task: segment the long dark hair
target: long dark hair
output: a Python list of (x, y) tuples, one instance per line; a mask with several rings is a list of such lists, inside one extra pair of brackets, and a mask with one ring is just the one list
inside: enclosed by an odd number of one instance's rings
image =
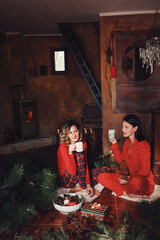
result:
[(145, 138), (142, 133), (142, 130), (140, 118), (136, 115), (134, 114), (130, 114), (126, 115), (123, 119), (123, 121), (125, 121), (130, 124), (134, 127), (138, 126), (137, 127), (137, 129), (135, 133), (135, 138), (139, 141), (143, 141)]

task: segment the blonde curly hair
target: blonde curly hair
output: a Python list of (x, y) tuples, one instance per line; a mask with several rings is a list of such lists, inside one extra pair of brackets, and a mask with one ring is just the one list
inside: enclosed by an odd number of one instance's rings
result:
[(82, 140), (82, 131), (79, 124), (76, 121), (72, 120), (68, 120), (62, 127), (59, 134), (59, 145), (65, 142), (67, 145), (68, 147), (70, 143), (71, 143), (69, 138), (68, 135), (68, 134), (70, 130), (73, 125), (76, 126), (79, 131), (79, 141)]

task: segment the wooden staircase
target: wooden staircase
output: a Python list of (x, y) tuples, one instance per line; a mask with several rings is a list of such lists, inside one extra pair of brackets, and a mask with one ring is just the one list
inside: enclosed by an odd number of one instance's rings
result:
[(100, 110), (102, 110), (101, 95), (101, 91), (94, 78), (83, 56), (82, 55), (80, 50), (77, 44), (73, 35), (73, 33), (68, 23), (61, 23), (57, 25), (59, 25), (59, 29), (62, 34), (63, 34), (64, 38), (66, 41), (77, 63), (79, 68), (82, 73), (84, 78), (88, 85), (88, 86), (90, 89)]

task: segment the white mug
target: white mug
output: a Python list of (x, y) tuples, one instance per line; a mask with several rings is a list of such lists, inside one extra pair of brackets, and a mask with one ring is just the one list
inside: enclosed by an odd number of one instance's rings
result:
[(83, 142), (77, 142), (75, 143), (76, 147), (76, 151), (79, 152), (83, 152)]
[(114, 139), (115, 137), (115, 129), (109, 129), (108, 132), (108, 138), (110, 139)]

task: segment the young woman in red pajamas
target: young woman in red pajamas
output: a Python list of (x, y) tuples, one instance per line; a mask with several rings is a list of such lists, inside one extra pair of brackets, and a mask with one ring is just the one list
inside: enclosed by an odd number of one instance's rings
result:
[(98, 176), (98, 181), (108, 189), (115, 192), (117, 196), (122, 196), (120, 195), (125, 194), (133, 197), (141, 195), (150, 195), (154, 190), (154, 184), (153, 176), (150, 165), (151, 157), (151, 150), (149, 144), (143, 136), (141, 130), (141, 123), (139, 117), (133, 114), (128, 114), (123, 118), (122, 127), (122, 132), (124, 137), (129, 138), (124, 142), (122, 154), (119, 149), (118, 144), (115, 138), (110, 140), (112, 144), (109, 149), (112, 149), (114, 157), (120, 165), (125, 164), (128, 169), (128, 173), (124, 174), (121, 170), (116, 173), (100, 173)]
[[(59, 147), (57, 151), (57, 156), (58, 170), (61, 184), (65, 187), (72, 188), (72, 191), (81, 191), (81, 190), (86, 192), (92, 196), (94, 195), (94, 191), (91, 185), (87, 160), (87, 145), (85, 141), (82, 141), (82, 135), (80, 129), (79, 124), (73, 120), (68, 120), (64, 126), (63, 126), (59, 136), (60, 136), (60, 143)], [(77, 152), (75, 143), (80, 141), (84, 142), (83, 143), (83, 151), (81, 152)]]

